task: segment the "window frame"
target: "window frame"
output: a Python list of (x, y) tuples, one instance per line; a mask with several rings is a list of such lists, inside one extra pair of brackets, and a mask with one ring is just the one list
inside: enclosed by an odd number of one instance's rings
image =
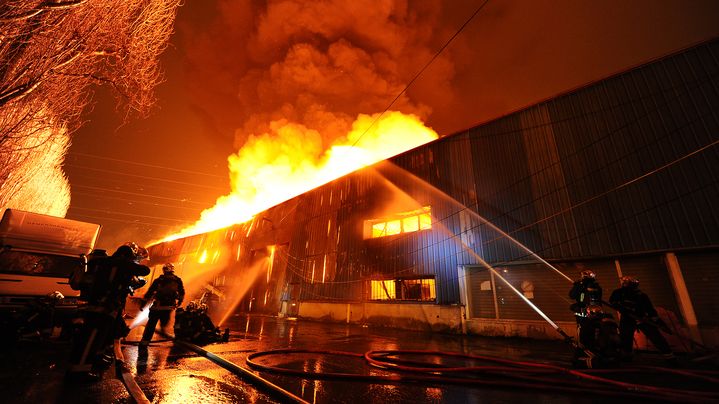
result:
[[(437, 299), (437, 292), (436, 277), (432, 276), (423, 276), (421, 277), (411, 277), (380, 279), (370, 279), (368, 283), (368, 300), (372, 302), (399, 302), (436, 303)], [(419, 297), (413, 297), (410, 288), (419, 285)]]
[[(365, 240), (396, 236), (403, 234), (419, 232), (432, 229), (432, 225), (431, 206), (423, 206), (421, 208), (384, 217), (364, 220), (363, 225), (363, 237)], [(411, 229), (406, 229), (406, 224), (409, 224), (409, 219), (414, 219), (415, 224), (411, 224)], [(390, 231), (390, 225), (395, 226)]]

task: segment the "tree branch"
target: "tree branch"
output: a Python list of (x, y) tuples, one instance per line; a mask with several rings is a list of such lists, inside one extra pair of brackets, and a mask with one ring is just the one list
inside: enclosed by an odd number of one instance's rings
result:
[[(44, 72), (36, 78), (24, 84), (15, 87), (0, 93), (0, 107), (2, 107), (9, 102), (19, 99), (26, 96), (33, 91), (40, 85), (47, 73), (48, 72)], [(66, 60), (49, 70), (50, 72), (63, 67), (71, 63), (80, 56), (81, 52), (77, 51)]]
[(47, 1), (41, 4), (36, 8), (16, 15), (0, 18), (0, 23), (22, 21), (36, 16), (45, 11), (52, 10), (65, 10), (79, 6), (87, 2), (87, 0), (70, 0), (66, 1), (56, 2)]

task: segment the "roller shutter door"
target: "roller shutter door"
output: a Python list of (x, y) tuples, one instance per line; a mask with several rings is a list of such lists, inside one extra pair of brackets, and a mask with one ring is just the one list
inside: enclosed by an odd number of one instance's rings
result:
[(468, 268), (469, 280), (469, 298), (471, 302), (471, 311), (470, 316), (473, 318), (495, 318), (495, 309), (489, 271), (483, 268)]

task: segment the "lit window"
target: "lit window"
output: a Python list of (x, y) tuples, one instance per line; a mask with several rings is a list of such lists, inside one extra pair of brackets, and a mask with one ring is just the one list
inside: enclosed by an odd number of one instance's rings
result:
[(419, 225), (418, 218), (417, 216), (413, 216), (408, 218), (404, 218), (402, 221), (402, 227), (404, 232), (412, 232), (420, 230), (419, 229)]
[(394, 235), (399, 234), (402, 232), (401, 221), (399, 220), (395, 220), (387, 222), (386, 227), (387, 230), (386, 235)]
[(433, 228), (432, 227), (432, 221), (431, 217), (429, 213), (424, 213), (419, 215), (420, 227), (421, 230), (425, 230)]
[(431, 301), (436, 299), (435, 279), (431, 278), (427, 278), (423, 279), (403, 279), (399, 281), (402, 287), (401, 300), (408, 300)]
[(370, 300), (386, 300), (409, 301), (436, 301), (436, 283), (434, 278), (421, 278), (419, 279), (405, 279), (383, 280), (370, 280), (371, 287)]
[(395, 287), (395, 280), (371, 280), (371, 300), (392, 300), (396, 298)]
[(432, 229), (431, 208), (428, 206), (413, 211), (398, 213), (392, 216), (378, 219), (365, 220), (364, 225), (364, 238), (376, 238), (395, 235), (403, 233), (416, 232), (422, 230), (427, 230)]
[(382, 222), (383, 223), (376, 223), (372, 225), (372, 238), (376, 238), (385, 236), (386, 234), (386, 223)]
[(198, 259), (198, 263), (202, 264), (206, 263), (207, 259), (207, 254), (208, 256), (207, 250), (203, 250), (199, 258)]

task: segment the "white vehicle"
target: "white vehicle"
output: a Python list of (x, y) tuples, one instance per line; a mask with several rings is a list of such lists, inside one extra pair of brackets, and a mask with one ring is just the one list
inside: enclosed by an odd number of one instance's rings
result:
[(100, 225), (12, 209), (6, 209), (0, 221), (0, 309), (13, 309), (24, 306), (55, 291), (62, 293), (65, 297), (57, 308), (77, 308), (79, 292), (71, 288), (68, 282), (68, 277), (74, 269), (85, 264), (85, 258), (94, 248), (100, 229)]

